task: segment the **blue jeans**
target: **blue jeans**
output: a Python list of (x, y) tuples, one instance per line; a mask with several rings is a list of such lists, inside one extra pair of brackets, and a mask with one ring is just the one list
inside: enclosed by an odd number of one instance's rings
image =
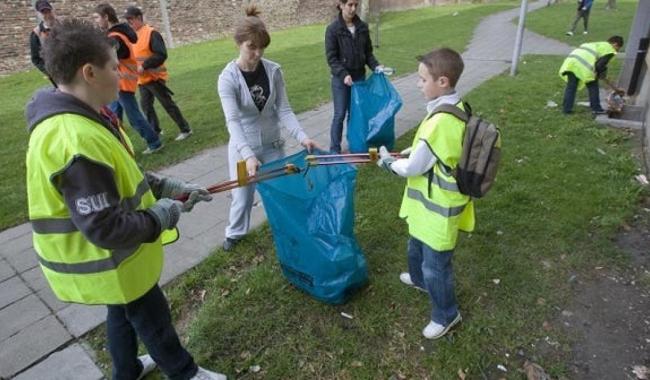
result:
[(351, 87), (346, 85), (341, 79), (335, 76), (332, 76), (331, 81), (332, 99), (333, 101), (334, 113), (330, 131), (330, 152), (335, 153), (341, 153), (341, 145), (344, 122), (349, 109), (351, 89)]
[(166, 298), (157, 284), (140, 298), (125, 305), (108, 305), (107, 324), (108, 347), (113, 363), (113, 379), (136, 379), (142, 370), (142, 365), (137, 358), (138, 343), (137, 338), (139, 337), (160, 369), (172, 380), (184, 380), (189, 379), (196, 374), (198, 368), (192, 357), (182, 346), (172, 323), (169, 307)]
[(122, 120), (123, 110), (126, 114), (130, 124), (140, 135), (146, 142), (148, 147), (154, 150), (162, 145), (161, 141), (141, 112), (134, 94), (129, 92), (119, 91), (119, 99), (109, 105), (110, 109)]
[(410, 237), (408, 244), (408, 266), (411, 279), (416, 286), (427, 290), (432, 304), (431, 320), (443, 326), (447, 326), (455, 319), (458, 314), (458, 306), (455, 294), (454, 285), (454, 276), (452, 262), (453, 254), (453, 250), (438, 252), (414, 237)]
[[(565, 72), (564, 74), (567, 78), (567, 84), (565, 90), (563, 104), (563, 113), (571, 113), (573, 109), (579, 81), (577, 77), (572, 72)], [(596, 80), (585, 84), (588, 90), (590, 106), (593, 112), (602, 112), (603, 110), (600, 104), (598, 78)]]

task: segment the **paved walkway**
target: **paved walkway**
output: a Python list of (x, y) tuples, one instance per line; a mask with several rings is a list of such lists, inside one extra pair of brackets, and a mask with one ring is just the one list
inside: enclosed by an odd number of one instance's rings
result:
[[(92, 359), (92, 350), (80, 345), (78, 338), (103, 322), (106, 308), (67, 304), (57, 301), (44, 279), (33, 252), (30, 224), (23, 225), (0, 232), (0, 378), (35, 379), (101, 379), (102, 374)], [(183, 215), (180, 224), (182, 239), (166, 249), (164, 272), (161, 280), (163, 284), (198, 264), (217, 248), (223, 240), (229, 200), (226, 194), (218, 194), (211, 203), (199, 205), (190, 215)], [(509, 68), (517, 28), (509, 21), (518, 16), (518, 8), (490, 16), (483, 20), (475, 31), (473, 39), (464, 55), (466, 68), (458, 87), (461, 94), (465, 94), (485, 81)], [(203, 152), (177, 165), (164, 169), (162, 173), (205, 185), (227, 180), (227, 146), (221, 146)], [(415, 126), (425, 114), (424, 101), (416, 86), (417, 76), (412, 74), (392, 81), (404, 99), (404, 105), (396, 120), (396, 135), (402, 135)], [(307, 133), (325, 147), (329, 144), (329, 129), (332, 107), (331, 103), (301, 114), (297, 117)], [(570, 50), (569, 46), (526, 31), (523, 53), (567, 55)], [(258, 226), (266, 220), (260, 203), (253, 211), (253, 225)], [(546, 2), (532, 3), (529, 10), (541, 8)], [(288, 153), (296, 152), (300, 148), (295, 145), (287, 147)]]

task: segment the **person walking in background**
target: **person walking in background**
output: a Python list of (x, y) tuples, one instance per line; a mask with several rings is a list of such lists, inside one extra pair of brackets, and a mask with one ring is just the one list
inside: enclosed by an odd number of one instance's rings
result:
[(138, 39), (133, 46), (138, 67), (140, 96), (141, 105), (149, 123), (156, 133), (160, 134), (161, 130), (158, 118), (154, 108), (154, 98), (158, 100), (169, 115), (175, 122), (180, 130), (180, 132), (175, 139), (177, 141), (184, 140), (192, 135), (192, 130), (172, 97), (173, 93), (167, 86), (168, 73), (164, 64), (167, 58), (167, 50), (163, 39), (159, 32), (143, 21), (143, 13), (139, 7), (129, 6), (124, 14), (129, 25), (136, 31)]
[(41, 55), (41, 49), (44, 41), (47, 37), (51, 29), (58, 21), (53, 7), (47, 0), (38, 0), (35, 4), (35, 10), (40, 14), (42, 21), (34, 28), (30, 34), (30, 55), (32, 64), (49, 78), (49, 76), (45, 68), (44, 61)]
[[(292, 137), (310, 151), (319, 146), (305, 134), (288, 102), (282, 71), (277, 63), (262, 58), (265, 49), (270, 43), (270, 36), (263, 21), (258, 17), (260, 11), (254, 6), (249, 6), (246, 10), (246, 16), (236, 25), (234, 38), (239, 50), (239, 57), (226, 65), (218, 79), (218, 91), (230, 137), (228, 147), (229, 172), (231, 179), (237, 179), (237, 162), (245, 159), (248, 175), (254, 175), (261, 164), (284, 157), (284, 141), (281, 137), (280, 125), (284, 126)], [(224, 250), (229, 251), (238, 243), (249, 230), (251, 211), (253, 205), (255, 184), (233, 189), (228, 224), (225, 231)]]
[(582, 17), (583, 21), (584, 29), (583, 34), (588, 34), (588, 25), (590, 10), (593, 4), (593, 0), (578, 0), (578, 4), (576, 16), (569, 31), (565, 32), (567, 36), (573, 36), (578, 22)]
[(607, 113), (600, 104), (599, 87), (599, 79), (602, 79), (610, 87), (615, 91), (620, 92), (624, 91), (616, 87), (607, 79), (607, 66), (609, 62), (623, 46), (624, 42), (622, 37), (618, 36), (612, 36), (607, 41), (587, 43), (581, 45), (576, 49), (572, 51), (564, 61), (559, 71), (560, 77), (567, 82), (564, 95), (563, 104), (563, 111), (566, 115), (572, 113), (577, 90), (586, 86), (588, 90), (590, 105), (593, 114), (596, 115)]
[(150, 154), (161, 150), (163, 146), (158, 135), (149, 124), (140, 110), (135, 95), (137, 88), (138, 79), (137, 64), (132, 46), (137, 40), (137, 36), (134, 30), (126, 23), (119, 23), (115, 10), (111, 5), (104, 3), (97, 6), (93, 14), (94, 21), (102, 30), (107, 31), (109, 37), (115, 40), (119, 62), (118, 68), (120, 76), (118, 99), (110, 104), (110, 109), (121, 120), (124, 111), (131, 125), (147, 143), (147, 149), (141, 153)]
[(357, 12), (359, 0), (339, 0), (338, 6), (339, 12), (337, 18), (326, 28), (325, 43), (326, 57), (331, 73), (331, 85), (334, 113), (330, 133), (330, 151), (334, 153), (340, 153), (344, 121), (349, 110), (351, 87), (353, 82), (365, 80), (365, 68), (366, 64), (372, 71), (382, 67), (374, 55), (368, 25), (358, 17)]

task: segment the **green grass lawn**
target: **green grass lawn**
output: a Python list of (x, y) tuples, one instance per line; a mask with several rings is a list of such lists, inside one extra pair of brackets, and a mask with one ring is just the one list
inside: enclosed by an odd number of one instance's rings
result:
[[(611, 240), (619, 225), (632, 214), (641, 190), (631, 177), (639, 170), (629, 150), (635, 141), (625, 132), (603, 128), (592, 121), (587, 107), (580, 107), (573, 116), (563, 116), (558, 108), (545, 108), (549, 99), (561, 104), (563, 82), (555, 75), (563, 57), (528, 56), (517, 77), (498, 76), (467, 95), (474, 109), (499, 125), (503, 134), (503, 157), (496, 185), (487, 197), (476, 202), (477, 226), (475, 233), (463, 235), (455, 255), (456, 288), (464, 321), (449, 336), (438, 341), (426, 341), (420, 333), (428, 321), (429, 303), (427, 296), (399, 283), (398, 274), (406, 269), (407, 226), (397, 216), (405, 181), (370, 165), (359, 169), (356, 196), (356, 235), (369, 263), (370, 284), (343, 306), (323, 305), (287, 284), (276, 261), (270, 228), (266, 225), (253, 233), (232, 253), (216, 252), (203, 263), (179, 278), (166, 289), (179, 328), (188, 347), (201, 365), (224, 372), (233, 378), (272, 379), (457, 379), (460, 368), (470, 378), (522, 378), (518, 370), (526, 357), (539, 363), (554, 377), (566, 375), (571, 341), (553, 321), (570, 295), (570, 277), (598, 266), (617, 266), (626, 262)], [(98, 330), (88, 337), (105, 366), (108, 362), (103, 332)], [(398, 140), (398, 149), (410, 144), (414, 131)], [(507, 367), (507, 374), (497, 370), (497, 364)], [(341, 312), (352, 315), (354, 319), (342, 318)]]
[[(180, 47), (169, 51), (168, 67), (170, 74), (169, 86), (176, 94), (175, 99), (195, 132), (193, 137), (183, 142), (172, 141), (178, 130), (169, 117), (159, 107), (158, 110), (164, 132), (165, 149), (160, 154), (137, 157), (145, 169), (161, 168), (190, 157), (199, 151), (226, 143), (228, 137), (219, 100), (216, 93), (216, 78), (226, 63), (237, 56), (236, 46), (230, 38)], [(383, 15), (381, 26), (381, 47), (375, 50), (377, 57), (384, 65), (395, 67), (399, 75), (414, 71), (413, 57), (430, 49), (434, 46), (443, 44), (462, 51), (471, 37), (474, 27), (483, 16), (513, 6), (503, 3), (486, 5), (456, 5), (390, 13)], [(0, 168), (0, 190), (6, 197), (0, 212), (0, 230), (27, 220), (24, 158), (28, 139), (23, 115), (25, 104), (35, 89), (47, 84), (40, 74), (33, 71), (0, 78), (0, 93), (7, 94), (0, 105), (0, 114), (2, 118), (2, 134), (6, 140), (0, 147), (0, 156), (3, 164)], [(282, 64), (290, 101), (296, 112), (305, 111), (329, 100), (330, 95), (329, 74), (324, 55), (324, 36), (325, 24), (320, 24), (272, 32), (272, 42), (265, 56)], [(141, 138), (130, 130), (130, 135), (138, 152), (145, 148)], [(456, 16), (449, 16), (458, 11)]]
[(576, 28), (575, 36), (566, 36), (565, 33), (569, 30), (576, 15), (576, 2), (566, 0), (526, 15), (526, 27), (535, 32), (561, 41), (574, 46), (587, 42), (604, 41), (612, 35), (619, 35), (626, 39), (629, 35), (629, 29), (639, 2), (635, 0), (617, 0), (617, 10), (605, 10), (606, 1), (600, 2), (596, 1), (592, 7), (589, 19), (589, 35), (583, 35), (583, 24), (581, 19)]

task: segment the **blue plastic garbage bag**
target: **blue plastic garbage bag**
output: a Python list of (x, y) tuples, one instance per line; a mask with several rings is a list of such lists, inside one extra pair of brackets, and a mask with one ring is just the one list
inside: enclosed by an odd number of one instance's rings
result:
[(395, 140), (394, 125), (395, 116), (402, 106), (402, 100), (398, 92), (383, 73), (373, 73), (367, 80), (354, 83), (351, 90), (350, 107), (347, 131), (347, 137), (350, 153), (366, 153), (370, 147), (378, 147), (384, 144), (389, 150), (393, 149)]
[[(352, 165), (312, 166), (307, 172), (278, 178), (258, 183), (257, 188), (261, 196), (274, 239), (278, 259), (285, 277), (295, 286), (323, 302), (333, 304), (343, 303), (359, 288), (367, 283), (368, 277), (366, 260), (354, 236), (354, 206), (353, 201), (357, 170)], [(305, 157), (308, 154), (304, 151), (264, 165), (259, 169), (262, 171), (278, 168), (290, 162), (300, 168), (306, 168)]]

